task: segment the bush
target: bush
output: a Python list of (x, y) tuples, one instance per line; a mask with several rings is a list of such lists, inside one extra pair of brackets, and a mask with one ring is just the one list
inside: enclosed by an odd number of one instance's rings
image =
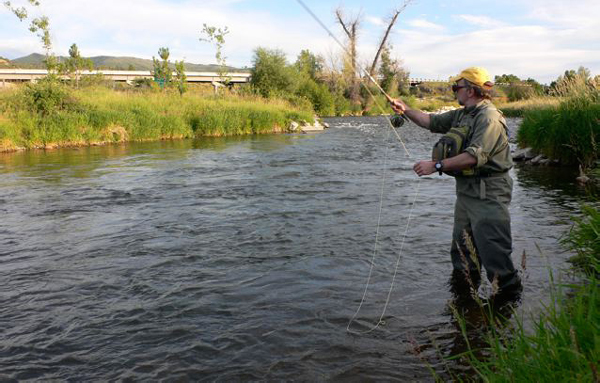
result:
[(325, 84), (318, 84), (313, 80), (307, 77), (302, 83), (296, 93), (298, 96), (303, 97), (309, 100), (316, 113), (321, 116), (333, 116), (335, 113), (334, 102), (333, 97)]
[(23, 93), (24, 99), (28, 109), (36, 113), (47, 115), (61, 110), (65, 110), (72, 102), (68, 88), (51, 78), (48, 77), (36, 83), (27, 84)]

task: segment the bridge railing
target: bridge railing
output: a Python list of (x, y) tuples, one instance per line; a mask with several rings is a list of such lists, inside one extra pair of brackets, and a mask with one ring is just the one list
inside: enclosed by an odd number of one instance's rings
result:
[[(240, 72), (228, 73), (223, 76), (215, 72), (191, 72), (185, 72), (188, 82), (202, 82), (206, 83), (223, 82), (225, 78), (231, 83), (248, 83), (250, 78), (250, 73)], [(133, 71), (111, 70), (87, 70), (79, 73), (79, 76), (102, 75), (106, 78), (114, 81), (129, 82), (139, 78), (146, 78), (153, 79), (154, 77), (150, 71)], [(0, 81), (19, 82), (35, 81), (48, 75), (48, 71), (44, 69), (0, 69)], [(64, 79), (68, 79), (72, 77), (68, 75), (59, 76)], [(172, 75), (175, 76), (175, 71)]]

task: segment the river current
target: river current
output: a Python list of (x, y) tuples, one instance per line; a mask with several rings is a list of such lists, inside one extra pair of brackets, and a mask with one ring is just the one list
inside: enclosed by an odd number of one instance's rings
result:
[[(450, 244), (455, 186), (452, 177), (433, 175), (419, 180), (411, 170), (415, 160), (428, 158), (436, 136), (410, 125), (399, 130), (411, 157), (407, 155), (382, 118), (341, 118), (328, 120), (331, 128), (316, 134), (291, 134), (171, 141), (73, 149), (0, 154), (0, 380), (200, 380), (213, 381), (296, 380), (302, 381), (433, 380), (427, 364), (443, 376), (449, 362), (442, 358), (464, 350), (464, 342), (449, 310)], [(516, 168), (510, 172), (516, 182), (511, 210), (515, 264), (526, 252), (525, 289), (519, 311), (525, 314), (537, 310), (549, 297), (550, 270), (558, 275), (570, 255), (556, 242), (570, 228), (570, 217), (576, 213), (585, 193), (574, 184), (574, 174), (555, 168)], [(380, 215), (378, 241), (371, 283), (352, 329), (365, 332), (376, 323), (383, 309), (398, 260), (398, 270), (382, 327), (361, 336), (345, 331), (364, 294)], [(407, 230), (406, 225), (414, 197), (417, 203)], [(510, 120), (513, 132), (518, 122)]]

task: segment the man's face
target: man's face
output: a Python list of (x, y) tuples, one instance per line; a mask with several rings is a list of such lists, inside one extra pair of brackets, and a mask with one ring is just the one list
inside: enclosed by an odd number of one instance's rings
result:
[(466, 101), (468, 100), (468, 92), (469, 90), (467, 82), (463, 79), (461, 79), (457, 81), (455, 89), (456, 89), (455, 94), (456, 97), (459, 104), (459, 105), (464, 106)]

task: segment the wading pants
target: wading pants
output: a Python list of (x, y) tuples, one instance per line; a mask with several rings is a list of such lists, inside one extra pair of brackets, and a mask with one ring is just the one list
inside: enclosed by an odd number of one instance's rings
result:
[[(514, 287), (520, 286), (520, 280), (511, 258), (512, 248), (512, 242), (509, 212), (508, 208), (512, 197), (513, 180), (506, 172), (486, 177), (456, 177), (456, 192), (457, 196), (454, 217), (453, 242), (451, 248), (452, 263), (455, 270), (464, 270), (467, 266), (471, 271), (471, 275), (480, 271), (467, 248), (464, 237), (465, 230), (472, 240), (476, 251), (479, 264), (485, 269), (488, 280), (492, 282), (496, 279), (501, 290), (508, 290)], [(464, 255), (460, 256), (459, 245)]]

